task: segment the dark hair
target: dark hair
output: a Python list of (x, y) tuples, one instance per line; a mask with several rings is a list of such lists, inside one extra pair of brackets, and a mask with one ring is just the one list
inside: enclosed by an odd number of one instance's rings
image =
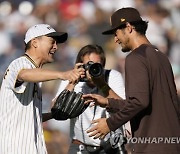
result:
[(106, 59), (104, 51), (102, 47), (98, 45), (87, 45), (83, 47), (82, 47), (79, 52), (76, 59), (76, 63), (82, 63), (83, 61), (83, 57), (86, 55), (88, 55), (92, 53), (96, 53), (96, 54), (100, 55), (101, 63), (103, 66), (104, 68), (106, 61)]
[[(26, 44), (24, 41), (25, 45), (25, 51), (26, 51), (31, 48), (31, 40)], [(35, 38), (41, 39), (42, 37), (43, 36), (39, 36)]]
[(146, 32), (148, 25), (148, 21), (147, 21), (139, 20), (141, 21), (130, 22), (131, 25), (134, 26), (136, 31), (141, 34), (144, 35), (146, 34)]
[(31, 42), (30, 40), (27, 44), (25, 42), (25, 50), (26, 52), (29, 48), (30, 50), (31, 45), (30, 41)]
[[(146, 33), (146, 32), (148, 25), (148, 21), (147, 21), (139, 20), (141, 21), (137, 21), (129, 22), (131, 25), (135, 27), (136, 32), (141, 33), (139, 34), (145, 35)], [(115, 33), (117, 29), (122, 29), (126, 28), (126, 24), (124, 24), (120, 26), (113, 32)]]

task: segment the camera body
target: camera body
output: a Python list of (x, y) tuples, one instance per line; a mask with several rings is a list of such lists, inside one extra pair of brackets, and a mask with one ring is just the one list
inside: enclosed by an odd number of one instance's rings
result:
[[(104, 70), (103, 66), (99, 63), (95, 63), (92, 61), (87, 62), (89, 63), (79, 66), (82, 67), (86, 70), (84, 71), (88, 71), (92, 78), (93, 77), (98, 77), (102, 75)], [(88, 80), (86, 76), (87, 76), (85, 73), (85, 77), (80, 79), (81, 82), (87, 82)]]

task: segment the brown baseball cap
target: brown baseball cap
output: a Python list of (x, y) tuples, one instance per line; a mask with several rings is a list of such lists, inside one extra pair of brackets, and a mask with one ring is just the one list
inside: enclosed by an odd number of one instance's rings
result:
[(126, 24), (126, 22), (142, 21), (142, 19), (140, 15), (140, 14), (137, 9), (130, 7), (125, 7), (127, 8), (122, 8), (113, 13), (110, 19), (111, 28), (109, 30), (102, 32), (102, 34), (107, 35), (109, 35), (114, 34), (115, 30), (116, 30), (121, 26), (125, 24)]

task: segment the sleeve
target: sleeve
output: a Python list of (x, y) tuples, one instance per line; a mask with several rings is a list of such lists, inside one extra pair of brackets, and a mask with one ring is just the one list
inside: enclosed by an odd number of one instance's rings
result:
[(65, 89), (69, 82), (68, 80), (61, 80), (61, 81), (58, 88), (55, 98)]
[(12, 62), (9, 66), (7, 70), (7, 73), (6, 78), (8, 82), (9, 80), (8, 84), (9, 88), (16, 92), (17, 93), (23, 93), (25, 90), (28, 83), (27, 82), (23, 82), (20, 84), (18, 85), (20, 86), (15, 86), (17, 82), (17, 77), (19, 72), (23, 69), (32, 69), (32, 65), (26, 61), (26, 59), (22, 57), (21, 57), (17, 59)]
[(115, 70), (111, 70), (109, 76), (108, 84), (113, 91), (119, 96), (124, 99), (125, 99), (125, 92), (124, 81), (122, 76), (121, 73)]
[[(57, 92), (54, 99), (53, 100), (58, 96), (59, 96), (59, 95), (67, 86), (69, 82), (68, 80), (61, 80), (61, 81), (58, 88)], [(78, 92), (82, 92), (82, 87), (84, 83), (83, 82), (79, 82), (74, 88), (74, 91), (78, 93)]]
[(109, 109), (113, 109), (117, 112), (107, 119), (107, 123), (111, 131), (116, 129), (128, 121), (138, 113), (147, 107), (149, 103), (149, 82), (148, 71), (147, 67), (143, 61), (142, 60), (142, 59), (137, 56), (131, 56), (126, 59), (125, 71), (126, 91), (126, 100), (121, 100), (109, 99)]

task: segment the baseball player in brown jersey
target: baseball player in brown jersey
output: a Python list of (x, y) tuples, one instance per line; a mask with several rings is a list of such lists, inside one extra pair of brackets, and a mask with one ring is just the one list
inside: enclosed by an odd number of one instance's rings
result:
[[(98, 138), (102, 138), (111, 130), (115, 130), (127, 121), (130, 120), (131, 123), (132, 137), (138, 141), (133, 142), (132, 140), (129, 142), (133, 143), (132, 150), (133, 154), (180, 154), (180, 146), (179, 142), (180, 136), (180, 104), (178, 99), (176, 87), (172, 70), (168, 57), (151, 44), (146, 36), (146, 31), (148, 26), (148, 22), (142, 19), (138, 10), (134, 8), (129, 7), (125, 8), (122, 8), (114, 12), (111, 17), (111, 28), (102, 33), (108, 35), (114, 35), (114, 41), (122, 47), (122, 52), (127, 52), (131, 51), (125, 59), (125, 85), (126, 99), (119, 98), (118, 100), (111, 96), (111, 89), (106, 85), (102, 86), (108, 94), (109, 99), (99, 95), (91, 94), (83, 97), (95, 101), (96, 104), (106, 108), (115, 114), (106, 119), (104, 118), (93, 120), (94, 125), (88, 131), (89, 135)], [(167, 143), (167, 139), (170, 141)], [(139, 142), (140, 139), (143, 142)]]

